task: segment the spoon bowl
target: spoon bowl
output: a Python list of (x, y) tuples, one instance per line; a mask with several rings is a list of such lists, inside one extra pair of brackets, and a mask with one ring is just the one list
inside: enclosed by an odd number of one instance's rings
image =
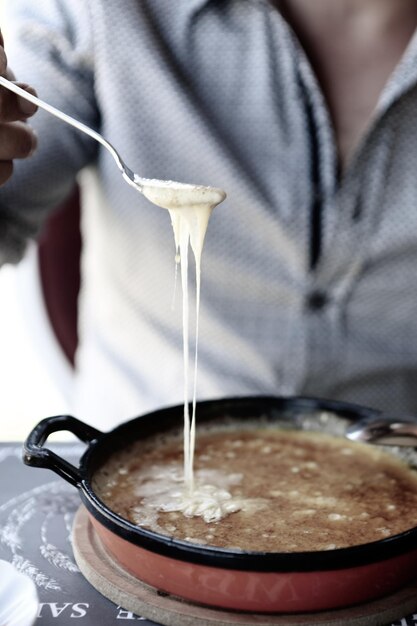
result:
[(226, 194), (223, 190), (216, 188), (199, 185), (195, 185), (180, 183), (173, 181), (164, 181), (153, 179), (145, 179), (137, 177), (141, 187), (141, 191), (146, 198), (156, 205), (171, 210), (191, 208), (204, 208), (208, 206), (213, 208), (222, 202), (225, 198)]
[(368, 443), (399, 446), (410, 446), (417, 447), (417, 419), (409, 417), (380, 416), (382, 417), (372, 417), (357, 421), (347, 429), (346, 436), (351, 440)]

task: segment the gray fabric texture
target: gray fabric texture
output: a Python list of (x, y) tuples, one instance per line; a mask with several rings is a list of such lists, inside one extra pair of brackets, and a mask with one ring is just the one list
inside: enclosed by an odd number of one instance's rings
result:
[[(334, 136), (327, 107), (312, 69), (299, 43), (277, 10), (267, 0), (37, 0), (8, 1), (6, 50), (16, 77), (33, 85), (41, 97), (100, 131), (120, 152), (130, 167), (142, 176), (219, 186), (226, 190), (229, 198), (214, 212), (208, 230), (203, 258), (198, 395), (199, 399), (246, 394), (304, 394), (352, 401), (399, 414), (417, 412), (417, 179), (416, 172), (417, 132), (416, 112), (417, 38), (413, 39), (381, 95), (370, 127), (343, 175), (339, 176)], [(103, 428), (156, 407), (183, 401), (180, 287), (172, 310), (175, 248), (168, 213), (151, 205), (124, 182), (109, 154), (94, 142), (41, 111), (31, 121), (39, 135), (39, 150), (31, 159), (17, 163), (13, 180), (0, 190), (1, 261), (17, 261), (28, 237), (35, 236), (48, 213), (69, 193), (78, 172), (88, 165), (96, 166), (100, 196), (83, 214), (83, 281), (80, 308), (81, 341), (77, 356), (77, 387), (74, 409), (78, 416)], [(318, 263), (311, 269), (311, 211), (315, 201), (321, 206), (322, 244)], [(190, 277), (190, 307), (195, 301), (194, 285)]]

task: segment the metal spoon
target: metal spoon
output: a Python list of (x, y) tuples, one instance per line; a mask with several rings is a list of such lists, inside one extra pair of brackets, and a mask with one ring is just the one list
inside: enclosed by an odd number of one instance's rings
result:
[(359, 421), (347, 428), (346, 437), (352, 440), (361, 442), (400, 446), (412, 446), (417, 447), (417, 418), (406, 417), (402, 417), (380, 416), (382, 417), (369, 417)]
[(108, 150), (114, 159), (125, 181), (146, 197), (153, 203), (166, 209), (176, 209), (190, 207), (209, 206), (213, 208), (225, 199), (226, 195), (223, 190), (207, 186), (186, 184), (173, 181), (166, 181), (142, 178), (132, 171), (125, 163), (113, 145), (103, 138), (100, 134), (81, 122), (26, 91), (14, 83), (0, 76), (0, 85), (29, 101), (86, 134), (100, 143)]

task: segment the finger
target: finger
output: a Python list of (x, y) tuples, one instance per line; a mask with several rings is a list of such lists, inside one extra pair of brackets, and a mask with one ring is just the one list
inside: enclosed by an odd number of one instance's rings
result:
[[(37, 111), (37, 106), (30, 102), (20, 97), (6, 89), (2, 88), (0, 91), (0, 121), (8, 121), (23, 120), (32, 115)], [(7, 56), (4, 49), (4, 40), (0, 29), (0, 75), (4, 76), (10, 80), (15, 81), (13, 73), (7, 66)], [(16, 83), (21, 87), (33, 95), (36, 95), (35, 90), (26, 84)]]
[[(19, 108), (25, 118), (32, 116), (38, 109), (37, 105), (36, 105), (29, 101), (21, 97), (17, 97)], [(37, 93), (34, 88), (26, 84), (19, 83), (17, 84), (30, 94), (37, 97)]]
[(37, 136), (30, 126), (22, 122), (12, 122), (10, 123), (0, 124), (0, 161), (8, 161), (17, 158), (19, 159), (28, 157), (36, 150), (37, 144)]
[(2, 75), (6, 75), (7, 69), (7, 57), (3, 46), (1, 43), (0, 48), (0, 74)]
[[(28, 101), (5, 88), (0, 88), (0, 122), (8, 122), (24, 120), (33, 115), (37, 110), (37, 106)], [(35, 90), (31, 87), (23, 83), (16, 83), (29, 93), (36, 96)]]
[(8, 80), (13, 81), (17, 80), (16, 79), (14, 74), (12, 70), (8, 67), (7, 68), (5, 76)]
[(13, 162), (11, 161), (0, 161), (0, 186), (7, 182), (11, 177), (13, 172)]

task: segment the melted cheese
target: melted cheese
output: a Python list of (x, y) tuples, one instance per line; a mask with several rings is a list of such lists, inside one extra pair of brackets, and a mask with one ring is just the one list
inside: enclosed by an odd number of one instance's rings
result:
[[(184, 480), (186, 488), (184, 492), (184, 499), (188, 502), (184, 507), (190, 511), (193, 506), (189, 498), (198, 500), (199, 505), (193, 508), (200, 510), (202, 505), (201, 486), (195, 490), (193, 466), (195, 443), (196, 392), (198, 360), (199, 311), (200, 305), (201, 275), (201, 259), (204, 241), (210, 217), (214, 208), (225, 199), (226, 195), (223, 190), (210, 187), (185, 184), (169, 181), (164, 182), (147, 180), (142, 190), (143, 195), (155, 204), (169, 211), (174, 234), (176, 253), (176, 262), (180, 262), (181, 268), (181, 279), (183, 299), (183, 351), (184, 373)], [(189, 323), (188, 280), (188, 251), (190, 244), (195, 258), (196, 280), (196, 317), (194, 365), (192, 392), (192, 415), (190, 420), (189, 409)], [(212, 497), (206, 499), (208, 508), (213, 506)], [(222, 496), (218, 495), (219, 503)]]

